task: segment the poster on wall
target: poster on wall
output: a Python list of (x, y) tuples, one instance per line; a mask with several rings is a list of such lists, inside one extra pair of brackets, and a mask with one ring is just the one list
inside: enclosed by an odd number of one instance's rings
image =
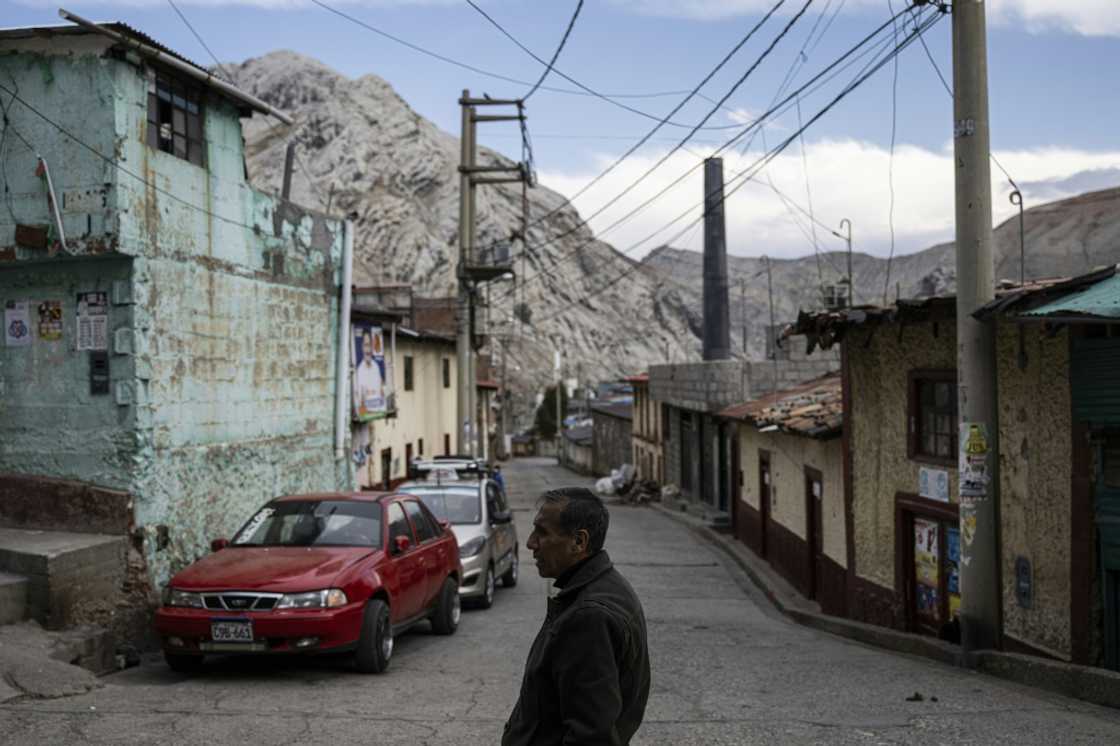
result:
[(946, 586), (949, 604), (949, 615), (950, 619), (959, 615), (961, 599), (960, 592), (960, 532), (959, 528), (948, 528), (946, 532), (946, 555), (945, 570), (947, 578)]
[(38, 305), (38, 338), (45, 341), (60, 341), (63, 336), (62, 302), (57, 300), (43, 300)]
[(107, 350), (108, 326), (108, 293), (104, 291), (77, 293), (76, 350)]
[(947, 471), (925, 467), (919, 467), (919, 495), (925, 498), (947, 503), (950, 501), (949, 492), (949, 480)]
[(30, 346), (32, 340), (28, 301), (18, 301), (10, 300), (5, 303), (4, 314), (4, 326), (5, 346), (10, 347), (23, 347)]
[(385, 417), (387, 413), (386, 386), (386, 371), (383, 332), (381, 327), (373, 325), (354, 324), (352, 352), (354, 365), (353, 388), (353, 396), (354, 420), (365, 422)]
[(940, 548), (939, 524), (934, 521), (916, 518), (914, 522), (914, 563), (916, 586), (916, 611), (918, 616), (931, 623), (940, 624), (940, 566), (939, 562)]

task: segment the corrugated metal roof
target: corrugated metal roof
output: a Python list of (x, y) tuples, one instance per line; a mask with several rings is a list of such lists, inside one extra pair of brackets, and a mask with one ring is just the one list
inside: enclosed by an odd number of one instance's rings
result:
[(760, 429), (773, 428), (794, 434), (823, 439), (836, 436), (841, 432), (843, 418), (842, 381), (840, 372), (834, 372), (820, 378), (746, 402), (726, 408), (720, 412), (719, 416), (748, 422)]
[(1120, 275), (1114, 275), (1086, 288), (1044, 305), (1021, 312), (1023, 316), (1044, 317), (1058, 316), (1065, 317), (1086, 317), (1101, 318), (1113, 320), (1120, 319)]
[(613, 402), (591, 403), (590, 407), (592, 411), (623, 419), (632, 419), (632, 402), (627, 401), (625, 402)]

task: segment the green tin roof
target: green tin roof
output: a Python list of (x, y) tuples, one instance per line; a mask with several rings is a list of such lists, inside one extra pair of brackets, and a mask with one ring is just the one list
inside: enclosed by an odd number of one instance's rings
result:
[(1038, 307), (1020, 312), (1020, 316), (1039, 317), (1059, 316), (1064, 317), (1091, 317), (1111, 319), (1120, 319), (1120, 274), (1113, 275), (1096, 283)]

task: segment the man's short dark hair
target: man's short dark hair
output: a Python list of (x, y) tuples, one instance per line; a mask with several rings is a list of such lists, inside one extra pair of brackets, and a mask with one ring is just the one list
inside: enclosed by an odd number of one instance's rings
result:
[(546, 503), (565, 503), (559, 517), (561, 530), (569, 534), (574, 534), (581, 529), (587, 531), (589, 536), (588, 547), (589, 554), (602, 550), (609, 525), (609, 512), (602, 500), (587, 488), (579, 487), (567, 487), (550, 490), (542, 494), (541, 500)]

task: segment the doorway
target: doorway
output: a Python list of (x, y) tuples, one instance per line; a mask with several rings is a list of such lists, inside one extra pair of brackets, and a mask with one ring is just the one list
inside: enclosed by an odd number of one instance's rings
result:
[(768, 554), (768, 542), (771, 500), (772, 477), (770, 452), (759, 449), (759, 510), (760, 514), (758, 543), (759, 555), (765, 559)]
[(805, 467), (806, 531), (806, 542), (808, 550), (808, 566), (806, 576), (806, 594), (808, 598), (818, 600), (818, 592), (820, 580), (823, 576), (823, 540), (822, 513), (823, 479), (821, 472), (810, 467)]
[(382, 488), (387, 491), (391, 489), (392, 465), (392, 452), (391, 448), (386, 448), (381, 450), (381, 462)]
[(946, 637), (949, 627), (959, 615), (961, 597), (959, 584), (960, 550), (959, 508), (956, 504), (942, 503), (911, 495), (899, 495), (896, 499), (897, 506), (896, 527), (900, 544), (898, 573), (905, 591), (908, 629), (926, 635)]

